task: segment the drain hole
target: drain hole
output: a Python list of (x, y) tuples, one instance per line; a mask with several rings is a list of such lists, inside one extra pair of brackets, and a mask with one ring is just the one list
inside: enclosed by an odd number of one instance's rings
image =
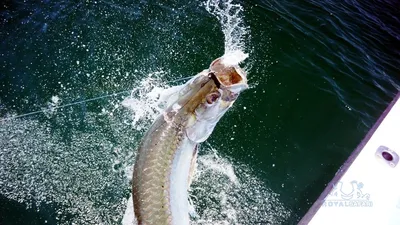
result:
[(392, 161), (393, 159), (393, 158), (392, 154), (391, 154), (387, 152), (383, 151), (382, 153), (382, 157), (386, 160), (388, 161)]

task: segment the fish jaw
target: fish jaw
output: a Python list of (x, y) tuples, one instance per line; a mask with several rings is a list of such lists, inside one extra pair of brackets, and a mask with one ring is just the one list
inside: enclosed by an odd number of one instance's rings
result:
[(223, 61), (223, 57), (221, 57), (216, 59), (211, 63), (210, 68), (210, 72), (214, 73), (216, 76), (219, 82), (221, 83), (222, 89), (228, 90), (237, 94), (247, 89), (248, 89), (247, 78), (246, 72), (238, 65), (225, 65)]

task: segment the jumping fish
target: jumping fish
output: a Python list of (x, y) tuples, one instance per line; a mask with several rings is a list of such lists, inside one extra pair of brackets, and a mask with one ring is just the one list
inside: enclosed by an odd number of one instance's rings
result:
[(238, 65), (225, 65), (222, 57), (212, 61), (209, 69), (202, 71), (191, 79), (185, 84), (177, 88), (178, 90), (169, 96), (167, 106), (164, 112), (158, 117), (144, 136), (139, 146), (133, 173), (132, 186), (133, 205), (135, 218), (139, 225), (186, 225), (190, 224), (188, 193), (192, 174), (195, 166), (197, 154), (197, 145), (209, 137), (217, 123), (224, 114), (233, 104), (241, 92), (248, 88), (246, 74)]

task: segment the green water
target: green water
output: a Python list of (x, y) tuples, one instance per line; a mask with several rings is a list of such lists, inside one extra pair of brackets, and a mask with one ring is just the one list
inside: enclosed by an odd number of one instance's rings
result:
[[(129, 198), (129, 182), (125, 170), (133, 164), (136, 144), (150, 123), (153, 113), (148, 111), (135, 123), (130, 110), (120, 105), (130, 94), (130, 89), (148, 91), (141, 82), (150, 76), (155, 77), (157, 86), (169, 86), (183, 83), (174, 79), (193, 75), (208, 67), (210, 62), (224, 53), (224, 38), (219, 21), (198, 2), (170, 1), (155, 3), (144, 1), (38, 1), (34, 2), (8, 1), (0, 6), (0, 224), (69, 224), (74, 221), (83, 224), (119, 224), (127, 204), (123, 200)], [(236, 206), (237, 224), (296, 224), (319, 195), (341, 165), (366, 134), (397, 92), (399, 83), (398, 69), (400, 48), (398, 27), (399, 23), (395, 8), (387, 3), (379, 3), (291, 1), (280, 1), (241, 1), (244, 10), (241, 16), (248, 31), (243, 40), (244, 49), (250, 56), (242, 65), (247, 69), (251, 88), (241, 95), (233, 108), (220, 122), (203, 149), (206, 153), (211, 145), (226, 164), (232, 166), (242, 186), (219, 187), (218, 182), (228, 182), (220, 178), (211, 181), (199, 178), (194, 184), (197, 189), (200, 216), (213, 221), (225, 220), (234, 223), (218, 206), (212, 214), (207, 207), (214, 204), (220, 205), (218, 198), (206, 195), (200, 189), (218, 192), (224, 187), (238, 195), (249, 194), (242, 198), (233, 196), (229, 206)], [(88, 100), (100, 96), (104, 98), (64, 107), (65, 104)], [(44, 109), (54, 109), (31, 115), (7, 119)], [(208, 164), (203, 163), (201, 169), (206, 172)]]

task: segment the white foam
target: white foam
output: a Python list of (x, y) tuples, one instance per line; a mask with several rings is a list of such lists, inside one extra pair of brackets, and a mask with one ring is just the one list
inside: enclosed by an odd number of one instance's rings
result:
[(249, 55), (245, 53), (241, 50), (233, 50), (235, 51), (228, 52), (223, 55), (221, 59), (222, 64), (223, 64), (226, 66), (234, 66), (238, 65), (247, 58), (248, 58)]

